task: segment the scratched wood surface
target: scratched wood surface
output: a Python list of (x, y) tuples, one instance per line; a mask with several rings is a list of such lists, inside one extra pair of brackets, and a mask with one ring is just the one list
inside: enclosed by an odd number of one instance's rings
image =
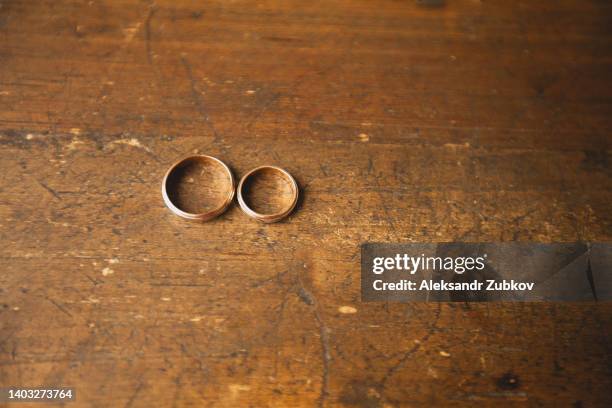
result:
[[(612, 127), (612, 4), (600, 1), (511, 2), (382, 0), (249, 2), (3, 0), (0, 9), (0, 386), (73, 386), (78, 391), (75, 406), (364, 407), (437, 406), (610, 406), (612, 402), (612, 304), (368, 304), (359, 302), (359, 246), (361, 242), (536, 241), (612, 240), (610, 134)], [(196, 151), (224, 159), (239, 176), (258, 164), (276, 164), (293, 172), (304, 194), (296, 213), (284, 222), (266, 226), (249, 219), (235, 206), (212, 223), (184, 223), (162, 206), (160, 180), (170, 163)]]

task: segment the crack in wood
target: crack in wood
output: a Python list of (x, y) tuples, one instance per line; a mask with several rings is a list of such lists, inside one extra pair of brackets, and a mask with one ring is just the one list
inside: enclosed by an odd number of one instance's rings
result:
[(297, 295), (304, 303), (312, 308), (315, 320), (319, 330), (319, 335), (321, 347), (322, 364), (321, 383), (321, 387), (318, 399), (317, 400), (317, 406), (321, 408), (325, 406), (326, 400), (329, 394), (329, 369), (331, 358), (329, 331), (322, 318), (315, 296), (308, 290), (304, 286), (299, 274), (298, 273), (297, 280), (298, 290)]

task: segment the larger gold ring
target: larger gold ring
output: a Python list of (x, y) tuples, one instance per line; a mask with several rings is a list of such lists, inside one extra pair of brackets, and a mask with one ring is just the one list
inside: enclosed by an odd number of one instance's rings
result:
[[(165, 175), (162, 182), (162, 194), (165, 205), (175, 214), (187, 220), (200, 221), (206, 221), (216, 217), (223, 213), (232, 202), (235, 192), (235, 179), (229, 167), (220, 160), (214, 157), (205, 155), (197, 155), (185, 158), (172, 165)], [(199, 213), (191, 213), (179, 208), (178, 204), (174, 202), (171, 196), (168, 192), (168, 185), (172, 180), (173, 176), (180, 170), (195, 162), (208, 162), (220, 166), (223, 170), (228, 179), (227, 188), (227, 193), (221, 203), (210, 211)]]
[[(286, 171), (278, 167), (272, 166), (260, 166), (250, 171), (242, 177), (238, 185), (237, 192), (237, 197), (240, 208), (249, 216), (265, 223), (274, 223), (288, 216), (293, 210), (297, 204), (298, 200), (299, 192), (298, 186), (294, 178)], [(272, 172), (278, 174), (289, 183), (291, 190), (291, 199), (290, 204), (279, 211), (271, 214), (266, 214), (258, 213), (248, 206), (244, 198), (243, 192), (245, 183), (249, 178), (259, 172)]]

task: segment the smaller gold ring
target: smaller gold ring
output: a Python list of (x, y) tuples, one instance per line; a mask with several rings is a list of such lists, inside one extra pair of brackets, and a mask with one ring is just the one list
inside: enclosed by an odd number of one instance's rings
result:
[[(162, 194), (165, 205), (176, 215), (188, 220), (199, 221), (207, 221), (218, 216), (224, 212), (232, 202), (235, 192), (235, 179), (229, 167), (222, 161), (214, 157), (206, 155), (196, 155), (187, 157), (173, 164), (166, 173), (162, 182)], [(200, 213), (192, 213), (182, 210), (172, 200), (168, 193), (168, 183), (170, 176), (178, 170), (194, 162), (210, 162), (221, 166), (229, 181), (229, 188), (223, 202), (212, 210)]]
[[(239, 205), (243, 212), (249, 216), (265, 223), (274, 223), (288, 216), (294, 209), (298, 203), (299, 189), (297, 183), (293, 177), (285, 170), (275, 166), (266, 166), (268, 165), (255, 168), (250, 171), (242, 177), (238, 185), (237, 192), (237, 197)], [(259, 213), (250, 208), (246, 203), (243, 196), (243, 192), (245, 181), (256, 173), (266, 171), (271, 171), (278, 174), (289, 183), (292, 191), (291, 204), (275, 213), (269, 214), (265, 214)]]

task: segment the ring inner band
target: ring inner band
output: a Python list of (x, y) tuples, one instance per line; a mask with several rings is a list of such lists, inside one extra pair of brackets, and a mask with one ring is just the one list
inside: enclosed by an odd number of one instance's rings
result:
[(238, 189), (238, 201), (243, 211), (250, 216), (264, 222), (275, 222), (287, 216), (294, 208), (297, 202), (299, 192), (297, 184), (291, 175), (283, 169), (273, 166), (262, 166), (252, 170), (241, 179)]
[(220, 215), (232, 201), (234, 193), (234, 178), (229, 168), (221, 161), (211, 156), (199, 155), (186, 158), (172, 166), (165, 176), (162, 188), (165, 203), (174, 213), (184, 218), (204, 221)]

